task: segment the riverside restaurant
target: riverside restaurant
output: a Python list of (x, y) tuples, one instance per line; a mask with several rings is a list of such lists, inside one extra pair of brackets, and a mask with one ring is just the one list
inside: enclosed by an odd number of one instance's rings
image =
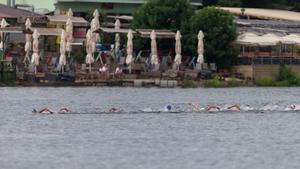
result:
[[(213, 63), (211, 67), (204, 62), (203, 52), (204, 54), (203, 42), (204, 34), (199, 30), (198, 39), (198, 56), (194, 56), (182, 57), (181, 35), (180, 31), (166, 30), (152, 30), (140, 29), (134, 30), (123, 28), (119, 19), (116, 19), (115, 28), (101, 27), (99, 20), (99, 13), (95, 9), (91, 23), (87, 23), (83, 18), (73, 16), (71, 8), (66, 15), (52, 16), (47, 16), (47, 22), (43, 27), (32, 24), (30, 18), (27, 18), (25, 23), (20, 26), (10, 26), (3, 18), (0, 30), (1, 34), (2, 50), (4, 54), (3, 60), (12, 61), (8, 67), (16, 68), (17, 81), (24, 84), (29, 83), (39, 83), (52, 84), (58, 82), (84, 83), (91, 82), (98, 82), (116, 80), (153, 79), (179, 80), (184, 77), (188, 76), (194, 79), (198, 79), (200, 75), (201, 71), (217, 71)], [(20, 46), (22, 52), (18, 52), (14, 58), (8, 55), (9, 44), (13, 42), (9, 39), (15, 34), (22, 36)], [(149, 50), (143, 50), (137, 51), (134, 47), (134, 41), (136, 37), (143, 38), (151, 44)], [(173, 41), (174, 47), (165, 51), (158, 49), (159, 45), (157, 39), (169, 39), (169, 43)], [(100, 41), (107, 33), (110, 37), (114, 37), (114, 43), (105, 44), (105, 38)], [(75, 31), (84, 32), (84, 35)]]

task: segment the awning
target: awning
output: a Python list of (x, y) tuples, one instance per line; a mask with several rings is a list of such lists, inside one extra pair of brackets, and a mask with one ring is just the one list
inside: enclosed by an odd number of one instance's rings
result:
[(260, 37), (257, 35), (253, 33), (246, 33), (239, 35), (236, 41), (236, 43), (246, 45), (257, 45), (257, 43)]
[(269, 34), (265, 34), (260, 37), (258, 41), (258, 44), (261, 46), (274, 46), (280, 42), (281, 42), (281, 37), (278, 36), (273, 34), (267, 33)]
[[(155, 30), (156, 36), (158, 38), (175, 38), (176, 33), (172, 31), (168, 30)], [(138, 32), (141, 37), (146, 38), (150, 38), (150, 37), (152, 30), (153, 29), (137, 29), (136, 31)]]
[(59, 28), (36, 28), (32, 27), (31, 30), (25, 30), (22, 32), (32, 34), (35, 29), (36, 29), (41, 36), (60, 36), (62, 32), (63, 29)]
[[(107, 28), (101, 27), (100, 29), (95, 32), (113, 33), (122, 33), (127, 34), (129, 31), (129, 29), (121, 29)], [(136, 31), (133, 31), (134, 34), (136, 34)]]
[[(67, 20), (68, 20), (68, 16), (63, 15), (60, 15), (56, 16), (47, 16), (48, 20), (49, 20), (50, 24), (66, 24)], [(73, 26), (89, 26), (88, 20), (87, 22), (84, 18), (80, 17), (72, 17), (70, 18), (73, 24)]]
[(23, 29), (20, 27), (6, 27), (4, 28), (0, 28), (0, 31), (6, 33), (23, 33)]

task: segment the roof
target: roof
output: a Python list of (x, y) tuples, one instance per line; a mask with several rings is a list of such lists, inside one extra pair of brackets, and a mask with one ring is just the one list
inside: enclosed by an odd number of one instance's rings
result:
[[(166, 30), (155, 30), (156, 36), (158, 38), (175, 38), (176, 33), (172, 32), (174, 31)], [(135, 30), (140, 34), (141, 37), (146, 38), (150, 38), (150, 34), (151, 36), (152, 29), (139, 29)]]
[(0, 5), (0, 18), (11, 18), (28, 17), (45, 17), (42, 15), (36, 14), (36, 13), (25, 10), (9, 7), (5, 5), (1, 4)]
[[(97, 3), (114, 3), (131, 4), (143, 4), (148, 1), (146, 0), (57, 0), (58, 3), (63, 2), (80, 2)], [(192, 5), (196, 5), (197, 6), (202, 5), (202, 0), (190, 0), (190, 1)]]
[(107, 18), (116, 19), (125, 20), (129, 20), (127, 21), (133, 20), (133, 16), (124, 15), (118, 16), (114, 16), (111, 15), (107, 16)]
[[(261, 19), (271, 19), (278, 20), (295, 21), (300, 21), (300, 14), (299, 12), (295, 12), (284, 10), (265, 9), (250, 8), (241, 8), (223, 7), (218, 7), (218, 8), (229, 11), (231, 13), (235, 15), (243, 15)], [(245, 10), (243, 14), (242, 12), (242, 9), (244, 9)]]
[[(126, 35), (129, 31), (129, 29), (121, 29), (107, 28), (101, 27), (98, 31), (98, 32), (111, 33), (126, 33)], [(133, 33), (136, 33), (136, 31), (133, 31)]]
[(23, 31), (24, 30), (20, 27), (6, 27), (4, 28), (0, 28), (0, 31), (6, 33), (22, 33)]
[[(51, 24), (65, 24), (67, 22), (68, 18), (68, 16), (64, 15), (58, 15), (56, 16), (47, 16), (48, 19)], [(84, 18), (80, 17), (71, 17), (71, 20), (74, 26), (87, 26), (89, 25), (88, 20), (87, 22)]]
[[(59, 28), (42, 28), (32, 27), (30, 31), (29, 32), (27, 31), (27, 33), (34, 33), (32, 32), (36, 29), (40, 35), (45, 36), (60, 36), (62, 32), (63, 29)], [(25, 33), (26, 31), (26, 30), (24, 31)]]

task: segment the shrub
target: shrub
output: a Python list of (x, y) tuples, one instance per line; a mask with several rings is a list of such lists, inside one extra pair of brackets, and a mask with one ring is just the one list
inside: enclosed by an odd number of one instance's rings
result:
[(222, 87), (222, 84), (217, 75), (216, 77), (215, 77), (211, 80), (206, 81), (205, 83), (204, 81), (204, 87), (212, 87), (217, 88)]
[(270, 77), (271, 76), (268, 76), (264, 77), (260, 79), (259, 78), (256, 82), (256, 85), (261, 86), (275, 86), (275, 82), (274, 78)]
[(236, 87), (241, 86), (241, 82), (237, 81), (237, 80), (233, 78), (227, 81), (227, 86), (230, 87)]
[(182, 88), (197, 88), (198, 87), (197, 83), (193, 80), (189, 78), (184, 78), (182, 82)]

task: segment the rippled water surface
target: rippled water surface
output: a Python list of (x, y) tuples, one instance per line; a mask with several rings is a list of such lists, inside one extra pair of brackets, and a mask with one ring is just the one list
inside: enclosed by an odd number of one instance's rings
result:
[[(224, 89), (168, 89), (146, 88), (0, 88), (0, 168), (7, 169), (22, 169), (26, 168), (39, 169), (50, 169), (54, 168), (63, 169), (154, 169), (197, 169), (201, 168), (252, 169), (300, 169), (300, 112), (285, 112), (281, 111), (261, 112), (230, 112), (208, 113), (191, 113), (185, 103), (193, 101), (201, 105), (212, 104), (222, 105), (234, 103), (248, 104), (254, 107), (261, 107), (265, 105), (278, 105), (282, 107), (292, 104), (300, 104), (300, 88), (246, 88)], [(69, 107), (76, 114), (62, 114), (46, 115), (30, 113), (33, 108), (38, 108), (49, 107), (56, 110), (62, 107)], [(144, 113), (140, 111), (146, 108), (161, 109), (167, 103), (174, 104), (182, 113)], [(112, 106), (124, 109), (119, 113), (100, 113)]]

